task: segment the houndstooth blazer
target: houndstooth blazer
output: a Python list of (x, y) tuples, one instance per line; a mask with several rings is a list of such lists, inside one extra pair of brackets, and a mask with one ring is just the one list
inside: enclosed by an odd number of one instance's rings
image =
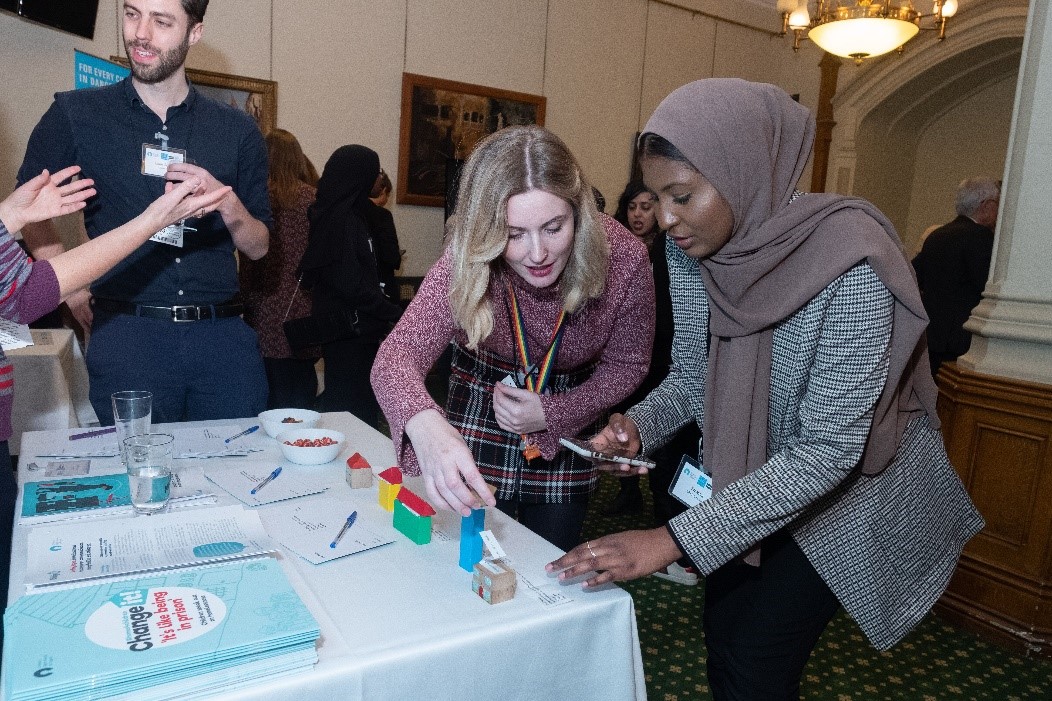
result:
[[(945, 454), (941, 435), (923, 416), (909, 423), (893, 464), (875, 476), (862, 475), (858, 465), (871, 427), (872, 411), (887, 379), (893, 298), (867, 263), (860, 263), (827, 286), (821, 293), (776, 328), (773, 338), (767, 461), (760, 469), (729, 485), (716, 485), (717, 494), (669, 522), (670, 530), (701, 572), (708, 574), (782, 528), (788, 528), (806, 556), (876, 648), (887, 649), (900, 640), (925, 615), (947, 586), (963, 546), (984, 524)], [(664, 382), (628, 412), (639, 428), (646, 453), (660, 446), (691, 419), (702, 427), (708, 334), (708, 300), (697, 262), (666, 241), (675, 325), (672, 370)]]

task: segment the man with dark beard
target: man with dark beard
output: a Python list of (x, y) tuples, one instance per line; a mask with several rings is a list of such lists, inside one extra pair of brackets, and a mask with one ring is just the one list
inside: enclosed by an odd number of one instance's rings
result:
[[(130, 220), (174, 183), (200, 177), (209, 192), (228, 183), (234, 188), (214, 213), (165, 228), (93, 285), (89, 294), (70, 300), (71, 312), (92, 333), (87, 355), (91, 401), (103, 424), (112, 423), (111, 392), (132, 389), (152, 391), (154, 422), (244, 417), (254, 415), (265, 407), (267, 386), (255, 332), (242, 322), (234, 250), (254, 260), (267, 254), (271, 219), (267, 189), (267, 154), (260, 130), (248, 115), (203, 96), (187, 81), (184, 65), (189, 48), (201, 39), (208, 0), (124, 0), (122, 9), (124, 42), (133, 75), (116, 85), (56, 94), (54, 103), (33, 131), (18, 178), (21, 183), (46, 168), (53, 172), (76, 163), (95, 181), (98, 195), (84, 210), (86, 236), (93, 238)], [(44, 260), (63, 250), (52, 221), (24, 228), (23, 236), (36, 257)]]

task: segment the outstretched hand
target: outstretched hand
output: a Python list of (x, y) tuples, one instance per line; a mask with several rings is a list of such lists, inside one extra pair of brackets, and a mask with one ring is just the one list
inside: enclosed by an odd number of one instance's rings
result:
[(666, 528), (661, 527), (649, 530), (626, 531), (598, 538), (579, 545), (558, 559), (546, 565), (545, 570), (550, 573), (559, 572), (559, 581), (571, 579), (592, 572), (597, 573), (584, 582), (584, 587), (589, 588), (615, 581), (622, 581), (634, 579), (651, 574), (666, 567), (680, 558), (683, 554)]
[(218, 208), (224, 199), (233, 189), (229, 186), (207, 189), (199, 178), (193, 177), (176, 184), (167, 184), (165, 194), (151, 203), (141, 216), (148, 218), (152, 229), (158, 231), (171, 224), (189, 217), (200, 217)]
[(82, 170), (79, 166), (71, 166), (52, 174), (46, 169), (19, 187), (0, 203), (0, 219), (10, 232), (19, 231), (24, 225), (43, 221), (75, 212), (85, 207), (86, 200), (95, 195), (94, 183), (93, 179), (81, 179), (61, 185)]

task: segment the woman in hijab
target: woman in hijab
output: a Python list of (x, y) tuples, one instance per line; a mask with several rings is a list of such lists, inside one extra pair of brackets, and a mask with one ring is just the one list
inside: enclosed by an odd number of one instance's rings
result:
[[(482, 139), (464, 165), (454, 215), (449, 219), (450, 245), (428, 273), (401, 321), (384, 342), (373, 370), (373, 381), (390, 426), (399, 465), (410, 474), (421, 474), (433, 505), (467, 514), (482, 503), (496, 506), (561, 549), (578, 545), (587, 505), (598, 479), (597, 466), (560, 447), (560, 439), (592, 434), (608, 408), (627, 396), (645, 377), (653, 334), (654, 299), (645, 247), (613, 219), (598, 213), (590, 186), (568, 147), (555, 134), (538, 126), (512, 126)], [(425, 390), (424, 377), (450, 341), (455, 344), (446, 407), (440, 408)], [(496, 489), (495, 504), (487, 483)]]
[(947, 586), (964, 543), (984, 525), (946, 456), (935, 410), (936, 389), (929, 373), (923, 332), (927, 321), (910, 268), (891, 223), (867, 201), (833, 194), (801, 194), (794, 190), (811, 150), (815, 124), (809, 112), (776, 87), (731, 79), (710, 79), (687, 84), (663, 100), (639, 139), (644, 181), (658, 197), (660, 226), (666, 231), (675, 326), (672, 371), (663, 383), (623, 416), (617, 414), (593, 441), (600, 448), (650, 452), (686, 422), (695, 421), (704, 435), (703, 469), (712, 475), (713, 493), (662, 528), (614, 534), (585, 543), (548, 566), (566, 579), (594, 571), (585, 586), (647, 575), (686, 555), (706, 578), (704, 627), (709, 680), (715, 699), (796, 699), (803, 666), (827, 623), (842, 605), (879, 650), (893, 646), (922, 618)]
[(321, 411), (349, 411), (371, 426), (378, 427), (379, 408), (369, 382), (369, 375), (380, 342), (393, 322), (398, 320), (402, 310), (384, 295), (379, 282), (372, 240), (366, 222), (366, 213), (371, 204), (368, 197), (380, 175), (379, 156), (371, 149), (358, 145), (347, 145), (336, 150), (326, 164), (318, 184), (316, 201), (309, 210), (310, 228), (308, 245), (299, 268), (303, 287), (312, 291), (313, 302), (312, 315), (326, 325), (331, 338), (322, 347), (325, 389), (320, 399)]

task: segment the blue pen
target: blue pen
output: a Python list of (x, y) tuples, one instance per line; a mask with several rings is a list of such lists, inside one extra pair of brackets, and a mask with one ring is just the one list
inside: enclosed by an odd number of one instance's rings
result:
[(353, 511), (348, 517), (335, 538), (330, 544), (330, 549), (335, 549), (342, 538), (347, 531), (354, 523), (357, 517), (357, 511)]
[(255, 425), (239, 433), (224, 440), (224, 443), (227, 444), (241, 437), (253, 433), (261, 427), (259, 425)]
[(279, 466), (267, 477), (255, 486), (250, 492), (250, 494), (254, 495), (263, 487), (267, 484), (274, 479), (279, 476), (282, 471), (282, 467)]

